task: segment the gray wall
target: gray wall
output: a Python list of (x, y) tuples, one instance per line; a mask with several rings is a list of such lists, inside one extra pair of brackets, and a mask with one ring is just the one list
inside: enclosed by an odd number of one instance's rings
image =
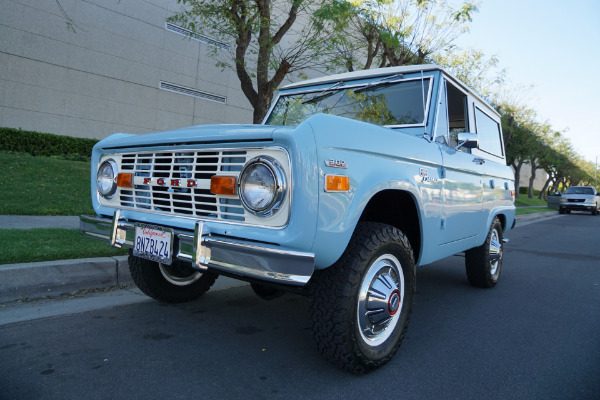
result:
[[(521, 168), (520, 173), (520, 181), (517, 187), (529, 187), (529, 180), (532, 174), (532, 169), (530, 163), (524, 163)], [(534, 181), (534, 189), (538, 190), (542, 189), (549, 175), (542, 169), (538, 169), (536, 172), (536, 177)]]
[[(209, 55), (211, 46), (164, 29), (166, 19), (179, 8), (175, 0), (59, 0), (66, 14), (72, 19), (75, 32), (68, 29), (67, 21), (55, 0), (0, 0), (0, 118), (0, 126), (98, 139), (115, 132), (142, 133), (200, 124), (221, 123), (252, 123), (252, 111), (250, 105), (239, 88), (239, 81), (233, 72), (215, 67), (215, 62)], [(158, 89), (161, 81), (224, 97), (227, 104)]]

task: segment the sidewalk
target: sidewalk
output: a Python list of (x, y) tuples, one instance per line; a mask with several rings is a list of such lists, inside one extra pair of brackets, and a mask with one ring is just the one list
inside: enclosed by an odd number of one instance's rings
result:
[(79, 229), (79, 216), (24, 216), (0, 215), (0, 229), (23, 229), (46, 228), (78, 229)]
[[(0, 303), (26, 298), (36, 298), (46, 296), (57, 296), (61, 294), (78, 290), (97, 288), (103, 288), (134, 283), (128, 269), (127, 256), (94, 258), (0, 265)], [(79, 217), (15, 216), (0, 216), (0, 229), (60, 228), (73, 229), (79, 229)], [(517, 216), (517, 228), (525, 225), (559, 216), (558, 211), (550, 211)], [(247, 283), (224, 277), (220, 277), (212, 290), (221, 290), (244, 285)]]

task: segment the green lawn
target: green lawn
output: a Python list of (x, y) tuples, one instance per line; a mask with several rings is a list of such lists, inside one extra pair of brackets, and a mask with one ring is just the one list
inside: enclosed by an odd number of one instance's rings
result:
[[(515, 201), (515, 205), (517, 208), (516, 215), (521, 215), (535, 213), (553, 211), (559, 212), (557, 208), (548, 208), (546, 200), (535, 198), (530, 200), (526, 195), (522, 195), (517, 199)], [(523, 207), (530, 207), (532, 206), (538, 206), (539, 208), (520, 208)], [(544, 206), (540, 207), (539, 206)]]
[(28, 154), (16, 154), (0, 152), (0, 208), (0, 215), (79, 215), (85, 213), (89, 214), (93, 213), (90, 190), (90, 162), (72, 161), (39, 156), (35, 157)]
[[(93, 214), (90, 190), (90, 162), (74, 161), (38, 156), (0, 152), (0, 215), (68, 215)], [(4, 264), (121, 255), (125, 255), (126, 251), (112, 248), (106, 243), (82, 237), (77, 229), (0, 229), (0, 241), (2, 248), (0, 255), (0, 264)]]
[(545, 200), (536, 198), (530, 199), (526, 195), (522, 195), (517, 199), (515, 201), (515, 206), (517, 207), (532, 206), (547, 206), (547, 202)]
[(3, 245), (0, 254), (0, 264), (5, 264), (55, 260), (126, 255), (128, 250), (112, 248), (106, 243), (82, 237), (78, 230), (64, 229), (2, 229), (0, 233), (0, 241)]

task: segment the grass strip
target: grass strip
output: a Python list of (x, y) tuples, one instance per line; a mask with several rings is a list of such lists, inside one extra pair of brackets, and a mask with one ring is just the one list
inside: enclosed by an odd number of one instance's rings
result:
[(553, 211), (557, 213), (558, 215), (558, 209), (556, 208), (551, 208), (545, 207), (543, 208), (517, 208), (516, 211), (516, 215), (520, 215), (537, 213), (544, 212)]
[(0, 209), (0, 215), (70, 215), (93, 214), (90, 190), (90, 162), (71, 161), (46, 157), (37, 157), (27, 154), (0, 153)]
[(81, 236), (77, 229), (64, 229), (51, 228), (47, 229), (0, 229), (0, 242), (2, 249), (0, 253), (0, 264), (6, 264), (70, 259), (127, 255), (127, 249), (116, 249), (111, 247), (106, 243)]
[(536, 198), (530, 199), (527, 197), (523, 195), (522, 194), (519, 198), (515, 199), (515, 206), (517, 207), (534, 206), (547, 206), (547, 202), (545, 200)]

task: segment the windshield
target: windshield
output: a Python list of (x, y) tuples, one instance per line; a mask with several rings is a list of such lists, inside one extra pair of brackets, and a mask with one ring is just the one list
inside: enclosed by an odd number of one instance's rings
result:
[(312, 115), (323, 113), (349, 118), (384, 126), (407, 125), (418, 125), (424, 123), (426, 105), (429, 94), (430, 78), (390, 82), (382, 82), (378, 84), (354, 86), (350, 88), (338, 85), (315, 92), (286, 95), (280, 96), (267, 121), (267, 125), (294, 126), (299, 124)]
[(594, 193), (593, 189), (592, 188), (584, 187), (570, 187), (566, 190), (565, 194), (576, 194), (593, 195)]

